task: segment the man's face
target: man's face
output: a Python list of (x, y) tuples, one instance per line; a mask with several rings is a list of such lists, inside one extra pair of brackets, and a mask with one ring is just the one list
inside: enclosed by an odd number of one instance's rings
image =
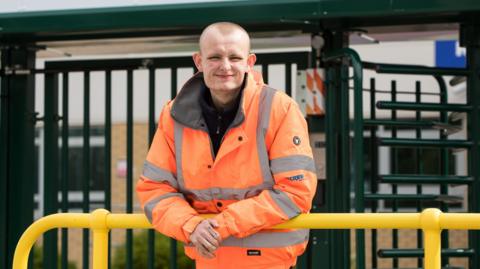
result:
[(200, 52), (193, 55), (196, 66), (200, 72), (204, 73), (204, 80), (208, 88), (215, 94), (223, 95), (228, 94), (240, 89), (242, 85), (245, 73), (252, 69), (256, 59), (255, 54), (249, 54), (249, 39), (239, 31), (234, 31), (225, 35), (217, 31), (212, 31), (206, 38), (201, 41)]

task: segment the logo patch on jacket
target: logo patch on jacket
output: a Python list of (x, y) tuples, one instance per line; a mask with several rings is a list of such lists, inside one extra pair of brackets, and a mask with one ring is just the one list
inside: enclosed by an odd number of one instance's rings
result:
[(300, 174), (298, 175), (293, 176), (287, 178), (290, 180), (293, 181), (300, 181), (304, 179), (304, 175), (302, 174)]
[(261, 252), (260, 250), (248, 249), (247, 252), (247, 256), (261, 256)]
[(294, 136), (293, 139), (293, 143), (298, 146), (299, 144), (300, 146), (301, 140), (298, 136)]

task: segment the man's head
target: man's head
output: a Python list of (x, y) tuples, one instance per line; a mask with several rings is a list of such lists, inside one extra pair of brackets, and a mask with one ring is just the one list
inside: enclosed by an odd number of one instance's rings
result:
[(256, 60), (256, 55), (250, 53), (250, 39), (248, 34), (243, 28), (236, 24), (227, 22), (220, 22), (209, 25), (201, 34), (199, 44), (201, 50), (193, 55), (194, 62), (199, 71), (204, 73), (204, 79), (207, 86), (211, 91), (213, 98), (217, 96), (221, 98), (233, 95), (235, 97), (242, 85), (245, 73), (251, 71)]

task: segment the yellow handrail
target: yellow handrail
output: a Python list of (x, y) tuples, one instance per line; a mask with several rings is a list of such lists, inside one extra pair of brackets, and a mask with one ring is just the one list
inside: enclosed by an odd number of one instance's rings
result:
[[(303, 214), (289, 221), (274, 227), (275, 228), (343, 229), (423, 229), (425, 246), (424, 253), (424, 269), (441, 269), (441, 247), (440, 234), (442, 229), (463, 229), (472, 230), (480, 229), (480, 213), (443, 213), (437, 209), (426, 209), (420, 213), (321, 213)], [(47, 216), (36, 221), (24, 232), (17, 245), (13, 261), (13, 269), (27, 269), (28, 259), (30, 251), (37, 238), (50, 229), (59, 228), (88, 228), (93, 230), (93, 269), (106, 269), (108, 262), (108, 231), (113, 228), (134, 228), (147, 229), (152, 227), (143, 214), (112, 214), (104, 209), (98, 209), (90, 214), (82, 213), (60, 213)]]

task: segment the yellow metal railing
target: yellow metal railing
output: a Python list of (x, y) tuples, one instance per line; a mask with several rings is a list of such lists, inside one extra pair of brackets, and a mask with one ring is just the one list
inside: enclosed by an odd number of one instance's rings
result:
[[(285, 223), (276, 226), (273, 228), (299, 228), (322, 229), (422, 229), (424, 234), (424, 269), (441, 269), (441, 245), (440, 234), (443, 229), (455, 229), (472, 230), (480, 229), (480, 213), (443, 213), (437, 209), (427, 209), (420, 213), (321, 213), (303, 214)], [(143, 214), (113, 214), (103, 209), (99, 209), (90, 214), (76, 213), (62, 213), (50, 215), (40, 219), (34, 223), (24, 232), (17, 245), (14, 256), (13, 269), (27, 269), (28, 259), (30, 251), (37, 238), (50, 229), (59, 228), (88, 228), (93, 230), (93, 269), (107, 269), (108, 245), (108, 234), (110, 229), (117, 228), (152, 228)]]

